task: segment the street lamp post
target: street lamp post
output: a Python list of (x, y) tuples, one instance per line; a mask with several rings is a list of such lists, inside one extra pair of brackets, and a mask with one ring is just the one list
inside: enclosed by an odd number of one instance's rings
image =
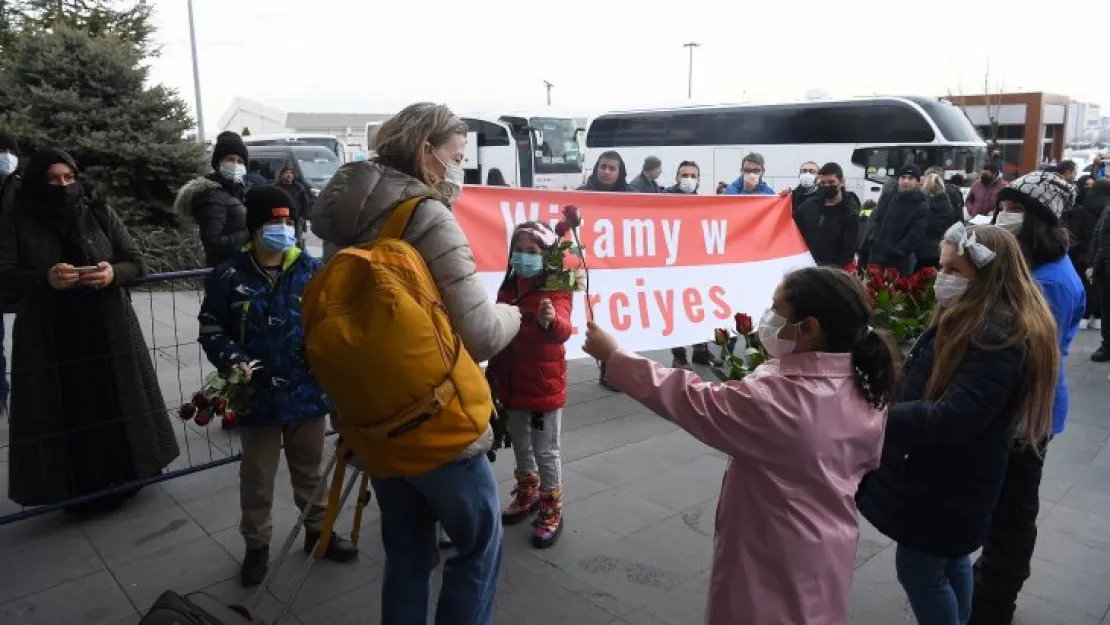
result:
[(546, 80), (543, 81), (546, 89), (546, 93), (547, 105), (550, 106), (551, 104), (551, 91), (554, 85), (554, 84)]
[(197, 142), (203, 145), (205, 143), (204, 128), (204, 123), (201, 92), (197, 48), (195, 32), (193, 5), (192, 0), (187, 0), (190, 42), (192, 55), (192, 62), (194, 86), (196, 102), (197, 132)]
[(683, 43), (683, 47), (688, 48), (689, 52), (688, 86), (688, 99), (692, 99), (692, 82), (693, 60), (693, 53), (695, 48), (700, 47), (701, 44), (696, 42)]

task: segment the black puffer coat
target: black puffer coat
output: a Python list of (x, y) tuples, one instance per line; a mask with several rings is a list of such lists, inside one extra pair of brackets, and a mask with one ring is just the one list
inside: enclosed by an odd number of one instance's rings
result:
[(928, 196), (928, 210), (925, 230), (923, 238), (916, 251), (917, 265), (922, 266), (926, 265), (935, 266), (939, 261), (939, 244), (945, 232), (962, 217), (962, 207), (958, 209), (954, 208), (947, 193), (940, 193)]
[(906, 361), (904, 385), (898, 403), (891, 404), (880, 467), (865, 478), (857, 496), (859, 510), (877, 529), (900, 544), (919, 551), (943, 557), (962, 557), (979, 548), (988, 530), (990, 518), (1000, 491), (1012, 445), (1024, 348), (1022, 344), (1005, 345), (1011, 333), (1008, 325), (996, 319), (988, 322), (978, 337), (981, 345), (996, 346), (988, 349), (971, 346), (948, 388), (937, 402), (922, 399), (935, 363), (936, 329), (929, 329), (915, 345)]
[(903, 275), (911, 274), (915, 265), (915, 253), (921, 245), (924, 238), (928, 212), (928, 207), (925, 195), (919, 188), (909, 191), (896, 191), (885, 206), (881, 202), (877, 212), (874, 239), (870, 249), (869, 262), (883, 268), (893, 268)]
[(246, 224), (246, 210), (243, 202), (246, 186), (230, 183), (215, 172), (206, 176), (193, 180), (180, 189), (174, 204), (174, 212), (179, 215), (193, 218), (199, 226), (200, 238), (204, 248), (207, 266), (214, 267), (220, 265), (246, 244), (250, 237)]

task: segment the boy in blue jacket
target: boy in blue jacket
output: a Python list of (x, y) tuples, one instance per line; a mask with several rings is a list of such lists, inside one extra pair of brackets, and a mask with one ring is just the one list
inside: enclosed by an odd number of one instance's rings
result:
[[(319, 483), (329, 401), (311, 372), (305, 356), (300, 302), (305, 287), (321, 263), (297, 248), (294, 225), (298, 216), (296, 203), (284, 190), (270, 185), (252, 188), (245, 197), (250, 242), (209, 274), (199, 315), (200, 343), (211, 363), (224, 372), (237, 367), (250, 377), (250, 412), (240, 416), (242, 457), (240, 469), (241, 532), (247, 546), (239, 577), (244, 586), (258, 585), (267, 573), (272, 532), (271, 517), (275, 478), (283, 442), (296, 505), (301, 509), (312, 506), (306, 519), (304, 552), (310, 553), (319, 538), (325, 511), (325, 496), (310, 501)], [(334, 561), (352, 561), (358, 552), (349, 540), (333, 535), (325, 556)]]

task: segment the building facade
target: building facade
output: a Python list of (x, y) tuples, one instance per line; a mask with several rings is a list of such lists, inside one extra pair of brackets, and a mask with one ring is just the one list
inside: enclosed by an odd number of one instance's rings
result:
[(1062, 160), (1068, 127), (1070, 100), (1067, 96), (1039, 92), (1029, 93), (1010, 93), (952, 96), (947, 99), (962, 108), (993, 151), (1000, 152), (1005, 175), (1010, 178), (1035, 170), (1043, 163)]

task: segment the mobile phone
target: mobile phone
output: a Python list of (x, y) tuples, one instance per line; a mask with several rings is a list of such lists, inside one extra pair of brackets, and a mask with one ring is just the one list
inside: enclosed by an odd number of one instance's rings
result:
[(83, 266), (81, 267), (75, 267), (74, 270), (79, 274), (85, 274), (95, 272), (99, 270), (100, 268), (96, 266)]

